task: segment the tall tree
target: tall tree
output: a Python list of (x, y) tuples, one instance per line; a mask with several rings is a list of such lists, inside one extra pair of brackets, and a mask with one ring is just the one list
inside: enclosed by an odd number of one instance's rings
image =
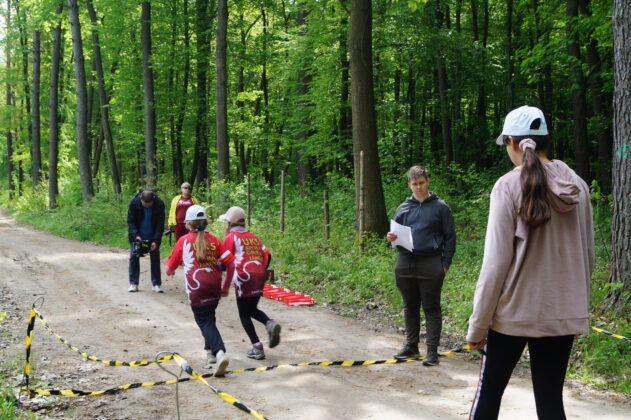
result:
[[(591, 98), (594, 123), (596, 127), (595, 134), (598, 145), (598, 169), (597, 178), (601, 187), (603, 192), (608, 193), (611, 191), (611, 159), (612, 155), (611, 151), (612, 147), (611, 116), (610, 110), (611, 98), (607, 98), (604, 87), (605, 83), (602, 76), (602, 60), (601, 55), (598, 49), (598, 42), (591, 29), (587, 37), (586, 53), (589, 68), (587, 80), (587, 85), (591, 93)], [(580, 0), (579, 7), (581, 13), (589, 18), (592, 14), (591, 9), (590, 0)]]
[(586, 83), (585, 77), (582, 68), (582, 63), (580, 45), (580, 34), (578, 26), (578, 19), (579, 13), (578, 0), (567, 0), (566, 5), (568, 21), (567, 23), (568, 51), (571, 61), (571, 71), (573, 80), (572, 91), (573, 124), (574, 150), (576, 171), (584, 180), (589, 181), (588, 143), (587, 122)]
[(227, 35), (228, 13), (228, 4), (227, 0), (218, 0), (217, 13), (216, 46), (216, 134), (217, 156), (217, 165), (218, 177), (221, 179), (228, 177), (230, 172), (229, 159), (229, 147), (227, 113)]
[(61, 15), (63, 8), (63, 0), (60, 0), (56, 11), (57, 19), (57, 23), (53, 31), (53, 39), (51, 61), (49, 104), (49, 146), (48, 179), (49, 184), (48, 191), (48, 196), (49, 208), (57, 208), (57, 196), (59, 192), (58, 181), (59, 127), (59, 80), (62, 52), (62, 38)]
[[(440, 106), (441, 126), (445, 164), (448, 167), (453, 161), (453, 155), (452, 134), (448, 92), (449, 86), (448, 75), (445, 61), (441, 48), (436, 48), (436, 56), (438, 86)], [(438, 31), (442, 26), (446, 18), (441, 0), (436, 0), (435, 7), (435, 17), (434, 26)]]
[(196, 179), (200, 184), (208, 179), (207, 157), (208, 151), (208, 132), (207, 134), (208, 108), (207, 75), (208, 73), (210, 56), (209, 35), (211, 28), (208, 0), (196, 0), (196, 26), (197, 38), (196, 69), (197, 89), (196, 93), (195, 150), (193, 165), (193, 171), (190, 182), (194, 183)]
[(81, 29), (77, 4), (77, 0), (68, 0), (68, 8), (72, 39), (74, 62), (77, 102), (76, 117), (76, 138), (79, 167), (80, 180), (83, 200), (86, 202), (94, 195), (90, 167), (90, 162), (87, 127), (87, 99), (86, 78)]
[[(357, 203), (359, 204), (360, 193), (359, 188), (361, 175), (365, 186), (363, 201), (364, 205), (364, 218), (363, 229), (368, 232), (373, 232), (379, 235), (385, 235), (387, 228), (385, 205), (378, 152), (373, 77), (372, 42), (372, 7), (371, 0), (351, 0), (351, 19), (349, 33), (349, 45), (350, 51), (352, 114), (354, 165)], [(360, 154), (364, 151), (364, 173), (360, 175)]]
[[(5, 94), (7, 109), (11, 108), (13, 100), (12, 98), (11, 71), (11, 54), (9, 36), (11, 29), (11, 1), (7, 0), (6, 27), (5, 55), (6, 63), (6, 90)], [(14, 193), (13, 176), (14, 169), (13, 168), (13, 128), (10, 122), (10, 116), (9, 119), (9, 123), (5, 129), (6, 133), (7, 147), (7, 174), (9, 197), (12, 198)]]
[(514, 94), (513, 75), (514, 71), (513, 48), (513, 41), (512, 37), (513, 31), (513, 12), (514, 0), (506, 0), (506, 6), (507, 6), (505, 22), (505, 41), (506, 63), (506, 107), (507, 111), (514, 109)]
[(157, 177), (156, 144), (156, 119), (154, 97), (154, 80), (152, 64), (151, 16), (151, 3), (143, 0), (141, 12), (141, 42), (143, 73), (144, 99), (145, 152), (146, 168), (146, 184), (148, 188), (152, 188), (156, 185)]
[(183, 28), (184, 54), (183, 60), (184, 64), (183, 77), (181, 95), (182, 100), (178, 101), (177, 118), (175, 124), (174, 132), (175, 150), (173, 159), (176, 172), (177, 185), (179, 185), (184, 182), (182, 155), (182, 134), (185, 115), (187, 107), (188, 89), (190, 74), (190, 33), (189, 29), (188, 0), (184, 0), (182, 16), (184, 21)]
[(31, 141), (32, 169), (32, 179), (34, 188), (39, 184), (41, 177), (41, 168), (42, 164), (41, 153), (40, 104), (40, 89), (41, 61), (40, 38), (40, 30), (33, 30), (33, 69), (32, 92), (32, 109), (31, 113), (32, 119), (32, 137)]
[[(297, 79), (297, 91), (296, 89), (298, 103), (297, 110), (300, 116), (299, 127), (296, 136), (298, 140), (296, 150), (296, 174), (298, 184), (303, 192), (308, 176), (310, 169), (308, 161), (304, 154), (304, 146), (306, 143), (309, 135), (308, 106), (309, 83), (311, 82), (311, 77), (308, 72), (307, 68), (307, 57), (301, 56), (300, 61)], [(301, 37), (305, 37), (307, 32), (306, 25), (306, 19), (308, 12), (304, 2), (299, 2), (297, 6), (298, 10), (296, 14), (296, 22), (298, 26)]]
[[(341, 83), (338, 129), (338, 134), (340, 143), (345, 144), (349, 144), (352, 136), (352, 122), (351, 107), (349, 102), (350, 92), (350, 82), (349, 78), (350, 68), (350, 62), (348, 56), (348, 0), (340, 0), (341, 14), (338, 52), (339, 56), (341, 73), (340, 74), (340, 85)], [(343, 159), (342, 169), (346, 174), (350, 175), (349, 169), (352, 162), (352, 148), (349, 147)]]
[(617, 289), (611, 289), (608, 297), (609, 303), (612, 307), (628, 315), (628, 306), (631, 302), (631, 182), (629, 175), (631, 171), (631, 148), (628, 141), (631, 130), (631, 77), (631, 44), (628, 37), (631, 32), (631, 4), (626, 0), (614, 0), (613, 13), (614, 71), (614, 144), (615, 154), (612, 171), (613, 175), (613, 205), (611, 283), (623, 285)]
[(110, 164), (110, 169), (114, 192), (118, 195), (121, 193), (121, 186), (112, 134), (110, 126), (109, 115), (109, 99), (106, 91), (100, 43), (99, 35), (97, 29), (98, 22), (96, 12), (93, 5), (92, 0), (86, 0), (86, 4), (92, 25), (92, 40), (94, 52), (93, 62), (95, 67), (98, 87), (99, 106), (100, 116), (100, 131), (107, 148), (108, 160)]

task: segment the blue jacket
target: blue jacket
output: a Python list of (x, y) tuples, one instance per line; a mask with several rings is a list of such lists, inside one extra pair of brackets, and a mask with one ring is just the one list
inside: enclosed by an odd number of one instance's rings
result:
[[(129, 203), (127, 219), (128, 229), (128, 239), (130, 243), (134, 241), (137, 236), (140, 236), (140, 226), (144, 216), (144, 212), (140, 197), (141, 191)], [(154, 198), (152, 206), (152, 223), (153, 235), (152, 242), (156, 242), (158, 246), (160, 245), (163, 233), (165, 218), (165, 206), (163, 201), (158, 196), (154, 194)]]
[(420, 202), (413, 197), (409, 197), (397, 208), (394, 219), (399, 224), (411, 227), (414, 248), (412, 253), (401, 247), (397, 247), (401, 254), (425, 256), (441, 255), (441, 259), (443, 267), (449, 268), (456, 248), (456, 235), (453, 217), (449, 206), (434, 193), (430, 191), (430, 195), (425, 201)]

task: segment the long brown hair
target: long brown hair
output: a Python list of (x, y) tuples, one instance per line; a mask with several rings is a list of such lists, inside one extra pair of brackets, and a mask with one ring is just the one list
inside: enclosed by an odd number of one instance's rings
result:
[(207, 247), (206, 234), (205, 230), (208, 224), (208, 220), (197, 220), (193, 221), (186, 222), (186, 225), (189, 230), (197, 232), (194, 245), (196, 252), (196, 257), (199, 262), (207, 258)]
[[(535, 228), (549, 221), (551, 217), (551, 206), (549, 202), (550, 190), (547, 180), (547, 175), (542, 163), (536, 153), (536, 151), (543, 151), (547, 152), (550, 140), (549, 135), (529, 135), (525, 136), (511, 136), (516, 145), (528, 138), (533, 140), (536, 144), (536, 149), (526, 148), (523, 153), (520, 178), (522, 193), (521, 205), (518, 210), (518, 214), (528, 226)], [(536, 118), (531, 125), (530, 129), (538, 129), (540, 124), (540, 120)], [(508, 144), (508, 136), (505, 136), (504, 143)]]

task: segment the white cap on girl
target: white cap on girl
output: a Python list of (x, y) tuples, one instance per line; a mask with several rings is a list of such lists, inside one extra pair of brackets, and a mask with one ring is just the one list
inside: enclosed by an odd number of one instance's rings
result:
[(207, 219), (207, 215), (205, 210), (203, 206), (197, 205), (193, 205), (188, 208), (186, 212), (185, 221), (190, 221), (205, 220)]
[[(525, 105), (510, 112), (506, 116), (501, 134), (497, 137), (496, 142), (497, 145), (504, 145), (504, 135), (517, 136), (540, 135), (545, 135), (549, 134), (543, 112), (538, 108)], [(530, 129), (532, 122), (539, 118), (541, 122), (538, 129)]]

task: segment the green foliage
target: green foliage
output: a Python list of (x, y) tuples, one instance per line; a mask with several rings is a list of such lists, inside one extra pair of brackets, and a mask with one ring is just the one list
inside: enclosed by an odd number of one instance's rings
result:
[[(600, 387), (612, 389), (631, 394), (631, 343), (602, 334), (593, 333), (588, 335), (580, 337), (578, 342), (575, 346), (581, 352), (582, 358), (573, 365), (572, 373), (584, 382)], [(608, 331), (613, 331), (622, 336), (631, 337), (631, 324), (628, 320), (621, 320), (607, 324), (606, 319), (600, 319), (596, 322), (604, 322), (599, 327)]]

